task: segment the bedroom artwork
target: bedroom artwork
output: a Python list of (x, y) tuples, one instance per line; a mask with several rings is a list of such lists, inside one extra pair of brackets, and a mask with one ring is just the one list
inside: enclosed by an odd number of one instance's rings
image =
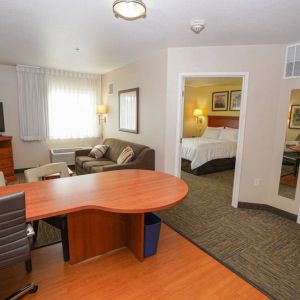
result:
[(240, 111), (241, 103), (241, 90), (233, 90), (235, 91), (231, 91), (230, 98), (230, 111)]
[(133, 133), (138, 133), (138, 120), (139, 98), (139, 88), (133, 88), (135, 89), (131, 89), (120, 91), (119, 92), (119, 131), (123, 131)]
[(293, 105), (292, 104), (290, 113), (289, 128), (292, 129), (300, 129), (300, 105)]
[(229, 92), (227, 91), (223, 91), (225, 92), (216, 92), (212, 94), (212, 111), (227, 111), (228, 109), (228, 98)]

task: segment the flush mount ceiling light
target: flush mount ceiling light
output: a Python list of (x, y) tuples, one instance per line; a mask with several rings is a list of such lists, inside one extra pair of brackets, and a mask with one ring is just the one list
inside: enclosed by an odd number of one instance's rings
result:
[(113, 4), (113, 11), (116, 17), (120, 17), (126, 20), (135, 20), (146, 16), (146, 6), (143, 2), (142, 0), (116, 0)]
[(198, 34), (203, 30), (205, 29), (205, 21), (203, 20), (193, 20), (192, 22), (191, 20), (190, 26), (191, 24), (191, 29), (194, 33)]

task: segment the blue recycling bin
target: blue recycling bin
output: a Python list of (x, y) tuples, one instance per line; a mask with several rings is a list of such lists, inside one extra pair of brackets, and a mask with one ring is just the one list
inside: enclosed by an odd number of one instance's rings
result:
[(161, 223), (161, 219), (156, 215), (152, 213), (146, 213), (145, 215), (144, 230), (144, 257), (148, 257), (153, 255), (156, 254), (157, 250), (160, 233)]

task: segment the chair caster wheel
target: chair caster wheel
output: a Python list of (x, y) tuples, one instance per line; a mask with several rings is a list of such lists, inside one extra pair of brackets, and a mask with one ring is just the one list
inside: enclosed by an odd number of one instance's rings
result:
[(37, 292), (38, 288), (38, 285), (34, 285), (33, 288), (28, 292), (32, 294)]

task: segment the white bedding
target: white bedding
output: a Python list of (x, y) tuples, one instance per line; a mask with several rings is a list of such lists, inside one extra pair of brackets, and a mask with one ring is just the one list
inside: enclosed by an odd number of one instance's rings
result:
[(236, 156), (237, 143), (235, 142), (217, 139), (203, 138), (197, 137), (199, 138), (184, 138), (182, 141), (182, 158), (191, 161), (191, 169), (195, 169), (199, 167), (207, 162), (211, 160), (225, 158), (231, 158)]

